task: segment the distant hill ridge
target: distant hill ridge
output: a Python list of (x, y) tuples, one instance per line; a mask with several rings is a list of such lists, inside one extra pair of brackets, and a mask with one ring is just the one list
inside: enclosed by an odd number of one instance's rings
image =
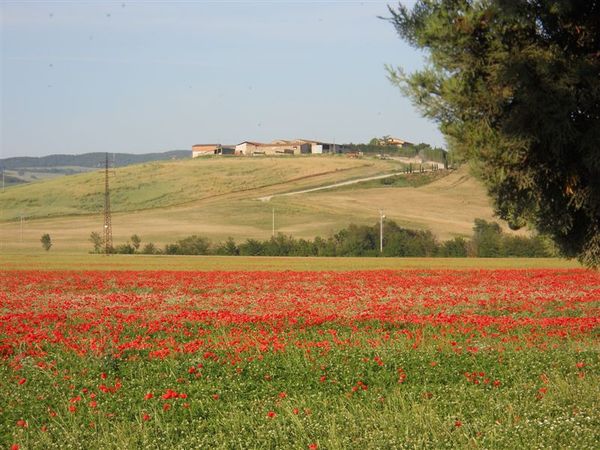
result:
[[(8, 169), (37, 168), (58, 167), (71, 166), (92, 168), (103, 167), (105, 163), (106, 152), (95, 152), (76, 155), (69, 155), (57, 154), (40, 157), (15, 157), (0, 159), (0, 168)], [(109, 152), (109, 159), (112, 167), (120, 167), (153, 161), (190, 158), (192, 153), (188, 150), (173, 150), (160, 153), (133, 154), (125, 153), (113, 153)]]

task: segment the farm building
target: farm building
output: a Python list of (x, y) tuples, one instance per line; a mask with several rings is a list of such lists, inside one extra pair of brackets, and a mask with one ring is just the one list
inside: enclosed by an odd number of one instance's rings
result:
[(193, 146), (192, 147), (192, 157), (194, 158), (202, 156), (215, 155), (231, 155), (235, 154), (235, 146), (224, 146), (220, 144), (198, 144)]
[(192, 146), (192, 157), (195, 158), (201, 156), (211, 155), (215, 154), (216, 150), (222, 146), (219, 144), (197, 144)]
[(407, 141), (403, 140), (402, 139), (389, 136), (387, 136), (379, 140), (379, 145), (385, 145), (401, 147), (405, 147), (413, 144)]
[(262, 143), (246, 141), (236, 145), (236, 153), (244, 155), (272, 155), (295, 154), (307, 154), (311, 152), (311, 145), (302, 141), (290, 141), (278, 140), (271, 143)]
[(251, 141), (245, 141), (233, 146), (224, 146), (220, 144), (197, 144), (192, 147), (192, 156), (195, 158), (200, 156), (233, 154), (249, 156), (258, 155), (294, 155), (307, 154), (342, 153), (347, 151), (346, 147), (341, 145), (310, 140), (299, 139), (295, 140), (276, 140), (269, 143), (263, 143)]
[(347, 150), (346, 146), (341, 145), (333, 143), (328, 143), (316, 141), (302, 141), (305, 142), (310, 143), (311, 147), (311, 153), (315, 154), (340, 153), (345, 153)]

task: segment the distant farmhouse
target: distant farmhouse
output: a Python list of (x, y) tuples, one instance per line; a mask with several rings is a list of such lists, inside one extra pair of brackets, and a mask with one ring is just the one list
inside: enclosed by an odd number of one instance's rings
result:
[(201, 156), (213, 155), (228, 154), (235, 154), (235, 146), (223, 146), (220, 144), (197, 144), (192, 146), (192, 157), (195, 158)]
[(249, 141), (245, 141), (234, 146), (230, 145), (212, 144), (199, 144), (192, 146), (192, 155), (194, 158), (202, 156), (213, 155), (232, 155), (247, 156), (270, 155), (291, 155), (312, 154), (335, 153), (343, 153), (348, 151), (347, 147), (339, 144), (308, 140), (299, 139), (297, 140), (276, 140), (269, 143), (264, 143)]
[(384, 136), (384, 137), (378, 140), (378, 145), (387, 146), (406, 147), (412, 145), (413, 145), (413, 143), (394, 137), (388, 136)]

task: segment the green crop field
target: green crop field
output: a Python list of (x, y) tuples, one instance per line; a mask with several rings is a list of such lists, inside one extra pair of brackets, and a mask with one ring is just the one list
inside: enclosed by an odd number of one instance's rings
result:
[(19, 253), (0, 253), (0, 266), (7, 270), (144, 270), (227, 271), (316, 271), (331, 270), (335, 271), (358, 270), (440, 269), (569, 269), (581, 267), (578, 262), (555, 258), (389, 258), (345, 257), (259, 257), (144, 255), (109, 255), (66, 253)]
[[(404, 167), (396, 161), (370, 158), (352, 159), (341, 156), (312, 156), (288, 158), (211, 158), (148, 163), (113, 170), (110, 178), (114, 245), (125, 242), (132, 234), (138, 234), (144, 243), (153, 242), (159, 246), (193, 234), (205, 236), (214, 241), (232, 237), (240, 242), (248, 238), (266, 239), (272, 234), (272, 215), (274, 210), (276, 231), (296, 237), (313, 238), (318, 235), (326, 237), (351, 223), (372, 224), (378, 220), (380, 207), (384, 209), (387, 218), (409, 228), (429, 229), (441, 239), (470, 235), (475, 218), (494, 220), (489, 200), (483, 187), (464, 169), (450, 173), (412, 175), (404, 181), (397, 177), (388, 182), (376, 180), (338, 188), (288, 196), (276, 195), (395, 172)], [(39, 240), (42, 234), (50, 233), (53, 243), (52, 252), (88, 252), (91, 248), (89, 233), (102, 231), (104, 179), (102, 170), (7, 188), (0, 196), (0, 251), (33, 252), (42, 251)], [(260, 201), (261, 197), (274, 195), (269, 201)]]

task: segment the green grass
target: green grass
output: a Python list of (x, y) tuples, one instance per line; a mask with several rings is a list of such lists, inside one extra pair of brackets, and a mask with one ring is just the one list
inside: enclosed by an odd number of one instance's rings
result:
[[(268, 352), (251, 361), (245, 360), (234, 365), (214, 362), (198, 353), (160, 360), (81, 357), (49, 349), (57, 371), (40, 368), (26, 360), (16, 379), (9, 365), (0, 365), (0, 376), (14, 387), (3, 386), (3, 419), (0, 423), (0, 437), (7, 446), (17, 441), (25, 448), (98, 448), (108, 449), (139, 448), (281, 448), (306, 449), (312, 443), (323, 449), (440, 448), (556, 448), (597, 449), (599, 432), (598, 359), (590, 342), (581, 343), (578, 353), (563, 344), (549, 351), (521, 350), (509, 343), (501, 353), (455, 354), (449, 350), (437, 351), (435, 342), (428, 341), (415, 352), (402, 339), (370, 348), (368, 331), (357, 337), (348, 327), (334, 326), (338, 337), (364, 340), (358, 347), (334, 346), (332, 350), (310, 353), (289, 347), (284, 353)], [(304, 342), (329, 342), (330, 326), (315, 326), (301, 335)], [(473, 371), (501, 381), (501, 387), (470, 384), (462, 374)], [(121, 379), (124, 387), (115, 394), (103, 394), (97, 390), (100, 383), (111, 387)], [(167, 388), (186, 393), (187, 399), (160, 399)], [(576, 361), (587, 361), (586, 378), (577, 378)], [(91, 408), (85, 389), (98, 393), (97, 407)], [(229, 331), (207, 327), (201, 330), (203, 336)], [(404, 383), (398, 384), (399, 368), (408, 376)], [(201, 365), (200, 379), (188, 369)], [(549, 390), (542, 398), (536, 397), (541, 386)], [(26, 430), (14, 425), (25, 416)], [(17, 386), (18, 376), (27, 379), (25, 386)], [(373, 362), (376, 356), (385, 363), (381, 367)], [(49, 417), (47, 404), (58, 416)], [(154, 394), (153, 399), (143, 400), (148, 391)], [(71, 414), (67, 407), (74, 406), (78, 409)], [(107, 373), (106, 380), (100, 379), (99, 373)]]
[(221, 270), (271, 270), (278, 271), (283, 270), (306, 271), (334, 270), (339, 271), (358, 270), (407, 269), (411, 268), (426, 269), (481, 269), (576, 268), (581, 267), (577, 262), (554, 258), (343, 258), (313, 257), (256, 257), (196, 256), (106, 255), (84, 254), (54, 254), (41, 251), (37, 253), (0, 253), (0, 265), (6, 270), (184, 270), (200, 271)]
[[(338, 181), (392, 171), (402, 166), (397, 162), (370, 160), (354, 160), (341, 157), (320, 157), (274, 158), (201, 158), (185, 160), (164, 161), (134, 165), (112, 170), (110, 179), (111, 191), (111, 204), (113, 212), (123, 212), (168, 207), (235, 192), (246, 192), (270, 186), (278, 186), (278, 190), (290, 190), (332, 183)], [(37, 183), (12, 187), (0, 194), (1, 221), (11, 221), (23, 215), (30, 219), (71, 215), (91, 214), (102, 211), (104, 199), (104, 170), (59, 178)]]

